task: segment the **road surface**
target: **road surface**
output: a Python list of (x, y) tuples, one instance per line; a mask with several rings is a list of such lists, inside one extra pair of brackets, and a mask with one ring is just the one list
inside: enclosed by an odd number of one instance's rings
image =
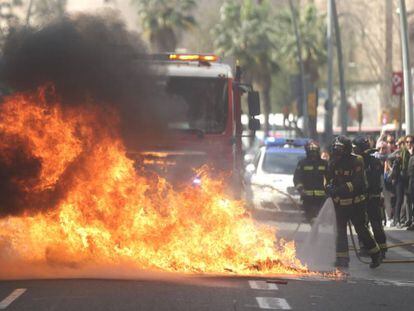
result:
[[(248, 310), (336, 310), (414, 310), (414, 264), (384, 264), (374, 271), (356, 259), (355, 255), (351, 253), (351, 266), (349, 270), (349, 276), (341, 280), (332, 280), (316, 278), (304, 279), (289, 279), (284, 285), (279, 279), (248, 277), (205, 277), (201, 276), (182, 280), (143, 279), (125, 280), (87, 279), (28, 280), (0, 281), (0, 310), (110, 310), (179, 311), (190, 310), (200, 311), (207, 310), (223, 311)], [(275, 221), (270, 213), (267, 217), (261, 217), (261, 221), (278, 227), (281, 235), (290, 235), (296, 227), (295, 223)], [(386, 230), (391, 244), (414, 239), (414, 233), (403, 230)], [(388, 259), (414, 259), (414, 247), (389, 249)], [(309, 225), (302, 225), (294, 236), (299, 248), (309, 233), (310, 229)]]

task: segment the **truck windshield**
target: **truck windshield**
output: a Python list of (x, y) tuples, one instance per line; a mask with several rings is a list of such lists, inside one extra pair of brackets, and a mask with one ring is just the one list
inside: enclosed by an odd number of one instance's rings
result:
[(228, 112), (228, 98), (227, 83), (226, 79), (218, 78), (169, 77), (166, 83), (165, 87), (167, 95), (169, 114), (168, 126), (172, 129), (187, 130), (197, 130), (206, 133), (221, 133), (225, 131)]

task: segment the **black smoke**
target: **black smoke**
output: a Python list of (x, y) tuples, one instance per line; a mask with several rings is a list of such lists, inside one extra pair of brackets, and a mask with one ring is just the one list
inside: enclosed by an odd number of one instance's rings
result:
[[(166, 110), (161, 108), (162, 103), (157, 85), (157, 76), (149, 66), (146, 47), (137, 34), (129, 32), (112, 11), (103, 15), (93, 16), (83, 14), (62, 19), (40, 28), (23, 28), (11, 34), (4, 46), (0, 64), (0, 80), (11, 92), (32, 91), (46, 84), (53, 84), (64, 106), (74, 106), (92, 102), (101, 106), (102, 110), (117, 111), (120, 118), (120, 132), (127, 145), (135, 148), (145, 140), (151, 140), (162, 135)], [(0, 146), (0, 216), (22, 213), (26, 211), (35, 211), (55, 206), (65, 194), (65, 180), (59, 180), (55, 187), (45, 192), (33, 193), (27, 191), (38, 180), (42, 163), (27, 150), (24, 143), (15, 138), (13, 143)], [(12, 139), (0, 131), (0, 139)], [(61, 178), (65, 178), (71, 175), (66, 171)]]
[(65, 105), (82, 105), (91, 98), (100, 105), (115, 107), (120, 115), (122, 133), (127, 140), (139, 134), (159, 132), (162, 127), (165, 109), (162, 109), (156, 82), (156, 75), (151, 69), (147, 60), (147, 49), (137, 34), (127, 31), (124, 24), (111, 11), (101, 16), (79, 15), (54, 22), (40, 29), (32, 28), (24, 28), (12, 34), (6, 42), (2, 59), (0, 78), (6, 85), (14, 91), (22, 91), (31, 90), (50, 82), (54, 84)]

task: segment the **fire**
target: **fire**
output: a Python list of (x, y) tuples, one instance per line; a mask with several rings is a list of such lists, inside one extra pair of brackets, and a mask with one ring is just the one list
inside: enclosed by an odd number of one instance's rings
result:
[[(32, 212), (39, 207), (29, 200), (25, 202), (31, 211), (18, 216), (7, 216), (0, 220), (0, 258), (12, 258), (21, 262), (66, 265), (77, 267), (87, 264), (98, 266), (127, 264), (138, 269), (191, 273), (286, 274), (308, 273), (306, 269), (295, 256), (294, 243), (275, 239), (275, 232), (271, 228), (257, 225), (245, 211), (241, 202), (234, 201), (225, 196), (222, 182), (208, 178), (207, 172), (203, 173), (201, 187), (190, 187), (176, 192), (162, 177), (152, 178), (141, 176), (135, 171), (133, 163), (126, 155), (126, 150), (116, 131), (118, 120), (114, 111), (103, 111), (91, 102), (77, 107), (67, 107), (60, 104), (57, 96), (48, 94), (50, 87), (41, 89), (33, 93), (17, 93), (6, 98), (0, 108), (0, 157), (7, 161), (8, 151), (16, 141), (23, 145), (26, 153), (41, 164), (37, 176), (15, 181), (22, 187), (24, 195), (35, 197), (48, 193), (60, 194), (54, 205)], [(51, 204), (45, 195), (44, 205)]]

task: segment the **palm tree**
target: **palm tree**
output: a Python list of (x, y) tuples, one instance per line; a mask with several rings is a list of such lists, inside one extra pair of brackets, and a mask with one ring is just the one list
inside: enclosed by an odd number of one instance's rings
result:
[(272, 82), (272, 75), (279, 70), (279, 65), (277, 59), (278, 42), (274, 24), (273, 16), (268, 1), (264, 0), (256, 4), (251, 0), (245, 0), (241, 5), (238, 1), (232, 0), (225, 1), (220, 10), (220, 21), (213, 30), (213, 34), (217, 51), (220, 55), (233, 57), (240, 61), (241, 66), (245, 69), (249, 79), (256, 84), (261, 92), (263, 100), (263, 110), (265, 118), (265, 125), (264, 129), (266, 136), (269, 130), (269, 116), (271, 105), (270, 94)]
[[(312, 4), (307, 6), (301, 11), (296, 10), (295, 14), (300, 17), (298, 20), (302, 43), (302, 53), (304, 62), (305, 72), (309, 77), (311, 82), (316, 83), (319, 79), (319, 70), (322, 65), (326, 64), (327, 59), (326, 50), (326, 31), (325, 18), (319, 15), (318, 11), (314, 4)], [(290, 10), (283, 10), (279, 15), (281, 35), (283, 36), (283, 46), (281, 55), (291, 64), (297, 65), (297, 55), (296, 40), (294, 32), (292, 16)]]
[(191, 13), (196, 6), (196, 0), (133, 0), (133, 3), (138, 7), (138, 11), (144, 32), (148, 35), (152, 50), (159, 52), (170, 52), (175, 51), (177, 44), (177, 38), (180, 31), (189, 29), (196, 24), (195, 19)]
[(18, 14), (16, 14), (16, 9), (22, 6), (23, 2), (20, 0), (8, 0), (0, 2), (0, 46), (2, 46), (5, 40), (9, 34), (14, 28), (18, 26), (19, 20)]
[[(281, 37), (283, 41), (283, 46), (281, 50), (281, 55), (285, 62), (290, 65), (291, 71), (297, 71), (299, 65), (297, 60), (298, 58), (298, 51), (294, 29), (292, 13), (297, 16), (298, 26), (301, 37), (301, 46), (303, 58), (304, 73), (309, 79), (311, 86), (316, 86), (319, 79), (319, 70), (327, 62), (326, 47), (326, 31), (325, 18), (319, 15), (316, 6), (311, 4), (299, 11), (295, 7), (291, 13), (291, 10), (282, 10), (277, 19), (280, 21), (279, 28), (281, 32)], [(316, 129), (316, 118), (309, 118), (309, 128), (311, 137), (316, 138), (317, 134)]]
[(46, 23), (52, 20), (57, 19), (61, 19), (65, 16), (67, 4), (68, 0), (33, 0), (32, 4), (33, 6), (32, 12), (28, 12), (28, 14), (32, 14), (26, 17), (27, 21), (27, 25), (29, 23), (32, 16), (35, 18), (38, 23)]

